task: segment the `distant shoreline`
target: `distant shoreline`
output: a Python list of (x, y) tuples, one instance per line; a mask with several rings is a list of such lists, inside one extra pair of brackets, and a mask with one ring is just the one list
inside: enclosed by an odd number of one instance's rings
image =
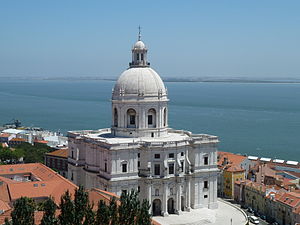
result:
[[(263, 79), (259, 79), (227, 78), (222, 79), (214, 78), (182, 78), (184, 79), (176, 78), (163, 78), (164, 83), (165, 82), (175, 82), (173, 83), (181, 82), (185, 82), (190, 83), (188, 82), (209, 83), (256, 83), (269, 84), (267, 83), (274, 84), (300, 84), (300, 79), (292, 79), (294, 80), (286, 79), (287, 80), (281, 79), (269, 79), (271, 80)], [(0, 77), (0, 80), (20, 80), (27, 81), (25, 80), (31, 81), (29, 80), (51, 81), (101, 81), (99, 80), (106, 81), (115, 81), (118, 79), (116, 78), (112, 78), (90, 77), (39, 77)]]

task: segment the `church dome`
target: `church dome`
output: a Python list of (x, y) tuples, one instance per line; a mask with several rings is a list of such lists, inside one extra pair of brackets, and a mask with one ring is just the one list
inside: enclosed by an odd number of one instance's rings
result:
[(136, 42), (133, 47), (135, 49), (145, 49), (146, 47), (144, 43), (140, 40)]
[(159, 75), (150, 67), (135, 67), (127, 69), (123, 72), (117, 81), (114, 87), (113, 94), (113, 100), (118, 98), (122, 96), (133, 97), (157, 97), (159, 98), (167, 95), (167, 92), (163, 82)]

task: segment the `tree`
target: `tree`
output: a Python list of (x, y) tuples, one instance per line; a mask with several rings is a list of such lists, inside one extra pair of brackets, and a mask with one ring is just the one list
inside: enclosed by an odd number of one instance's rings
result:
[(110, 220), (109, 210), (107, 206), (103, 200), (100, 200), (98, 204), (98, 208), (96, 216), (96, 225), (108, 225)]
[(12, 218), (12, 225), (34, 225), (34, 212), (35, 208), (34, 205), (34, 201), (30, 198), (24, 197), (20, 197), (22, 198), (17, 199), (14, 205), (14, 209), (11, 214)]
[(118, 209), (116, 199), (114, 196), (110, 201), (109, 209), (110, 225), (118, 225)]
[(56, 225), (58, 224), (58, 220), (57, 219), (55, 216), (55, 214), (57, 207), (55, 203), (52, 198), (53, 197), (49, 197), (43, 204), (43, 208), (44, 214), (41, 223), (41, 225)]
[(93, 210), (93, 205), (88, 204), (85, 215), (85, 219), (83, 225), (95, 225), (95, 214)]
[(150, 205), (148, 201), (149, 200), (144, 199), (142, 202), (142, 203), (139, 208), (139, 211), (136, 217), (136, 225), (151, 225), (151, 214), (149, 213)]
[(60, 207), (61, 213), (59, 216), (59, 224), (62, 225), (73, 225), (74, 223), (74, 204), (71, 198), (69, 191), (67, 190), (63, 196), (62, 195), (61, 200)]
[(9, 148), (1, 148), (0, 151), (0, 159), (2, 162), (8, 160), (12, 160), (14, 158), (13, 153)]
[(76, 225), (82, 224), (84, 218), (86, 214), (86, 212), (88, 205), (89, 201), (88, 197), (88, 193), (84, 190), (83, 186), (81, 186), (76, 190), (75, 191), (75, 202), (74, 200), (75, 206), (75, 216), (74, 221)]
[(119, 222), (120, 224), (129, 225), (133, 225), (135, 220), (135, 218), (138, 213), (139, 209), (139, 205), (138, 192), (134, 190), (130, 190), (132, 191), (128, 194), (125, 192), (122, 193), (120, 200), (121, 204), (120, 204), (118, 212), (119, 214)]
[(11, 225), (11, 222), (7, 219), (9, 218), (5, 218), (5, 224), (3, 225)]

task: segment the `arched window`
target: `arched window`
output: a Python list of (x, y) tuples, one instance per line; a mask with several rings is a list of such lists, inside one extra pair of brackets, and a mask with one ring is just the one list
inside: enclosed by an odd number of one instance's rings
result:
[(139, 60), (139, 53), (137, 53), (137, 60)]
[(142, 62), (144, 59), (144, 55), (145, 54), (141, 53), (141, 58)]
[(163, 125), (164, 127), (167, 126), (167, 110), (168, 109), (164, 108), (163, 115)]
[(147, 121), (149, 129), (150, 128), (155, 128), (156, 126), (156, 110), (152, 108), (148, 110)]
[(118, 127), (118, 112), (116, 108), (114, 108), (114, 127)]
[(127, 112), (127, 127), (130, 128), (136, 128), (136, 111), (133, 109), (128, 109)]

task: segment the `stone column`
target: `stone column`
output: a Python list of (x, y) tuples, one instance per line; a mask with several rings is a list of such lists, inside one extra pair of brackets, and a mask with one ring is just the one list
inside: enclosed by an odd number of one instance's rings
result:
[(181, 195), (182, 189), (181, 191), (182, 187), (181, 189), (181, 183), (177, 183), (177, 205), (176, 203), (177, 207), (177, 214), (180, 214), (178, 215), (182, 214), (181, 207)]
[(190, 185), (191, 179), (189, 175), (187, 178), (188, 179), (187, 182), (187, 190), (186, 197), (187, 195), (186, 200), (186, 204), (187, 202), (186, 206), (188, 213), (191, 209), (191, 204), (190, 199), (191, 201), (191, 183)]
[(163, 197), (162, 208), (162, 212), (163, 216), (167, 216), (169, 215), (167, 209), (167, 199), (168, 201), (167, 196), (167, 184), (165, 183), (163, 183)]
[(215, 208), (219, 207), (218, 206), (217, 199), (217, 187), (218, 189), (217, 184), (217, 174), (215, 174), (214, 189), (214, 198)]
[[(148, 197), (147, 197), (150, 204), (152, 205), (152, 185), (150, 180), (148, 183), (147, 181), (148, 189)], [(151, 208), (152, 210), (151, 206), (149, 209), (149, 213), (152, 213), (151, 210), (152, 212)]]

